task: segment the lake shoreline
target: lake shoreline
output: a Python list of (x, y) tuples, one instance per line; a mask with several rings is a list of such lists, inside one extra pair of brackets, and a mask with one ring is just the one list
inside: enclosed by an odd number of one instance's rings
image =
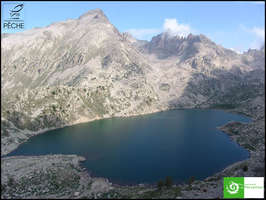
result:
[[(46, 133), (46, 132), (72, 126), (77, 125), (83, 124), (96, 121), (99, 120), (117, 118), (122, 118), (139, 117), (147, 115), (149, 115), (162, 112), (178, 110), (196, 109), (205, 110), (219, 110), (230, 113), (234, 114), (243, 115), (250, 118), (251, 120), (255, 120), (251, 116), (245, 113), (236, 111), (231, 109), (212, 108), (206, 107), (190, 107), (188, 108), (177, 108), (171, 109), (157, 110), (146, 113), (140, 114), (126, 115), (116, 116), (100, 117), (96, 117), (92, 119), (89, 119), (77, 120), (71, 123), (63, 125), (58, 127), (54, 127), (42, 129), (37, 131), (23, 130), (24, 133), (28, 133), (28, 138), (24, 141), (20, 143), (16, 144), (16, 147), (10, 150), (8, 150), (4, 151), (4, 154), (1, 150), (1, 157), (4, 156), (5, 156), (18, 148), (19, 146), (20, 145), (28, 141), (31, 137)], [(225, 124), (220, 127), (227, 125)], [(217, 129), (219, 129), (218, 126)]]

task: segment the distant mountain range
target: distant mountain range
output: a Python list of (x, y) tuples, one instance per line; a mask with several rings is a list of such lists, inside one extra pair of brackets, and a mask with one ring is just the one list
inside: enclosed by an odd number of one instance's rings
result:
[(40, 131), (107, 117), (137, 115), (175, 108), (193, 108), (197, 107), (212, 108), (234, 108), (242, 105), (247, 102), (265, 95), (265, 46), (258, 50), (250, 50), (242, 54), (238, 54), (233, 51), (216, 44), (203, 35), (189, 35), (185, 37), (171, 36), (167, 33), (162, 33), (152, 38), (151, 42), (135, 39), (128, 33), (120, 33), (109, 21), (99, 8), (88, 12), (76, 19), (55, 23), (43, 28), (37, 28), (19, 33), (1, 35), (2, 48), (1, 83), (2, 98), (1, 123), (2, 154), (8, 152), (32, 135)]

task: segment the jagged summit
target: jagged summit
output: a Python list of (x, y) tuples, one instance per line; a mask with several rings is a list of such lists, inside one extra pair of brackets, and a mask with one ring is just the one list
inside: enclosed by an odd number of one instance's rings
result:
[(208, 37), (202, 34), (196, 35), (195, 35), (191, 33), (185, 37), (184, 36), (174, 35), (174, 36), (168, 33), (168, 32), (164, 32), (158, 35), (153, 37), (151, 41), (156, 41), (160, 40), (167, 41), (165, 40), (180, 42), (186, 41), (197, 42), (202, 42), (215, 44), (215, 43), (211, 41)]
[(173, 39), (182, 41), (186, 40), (189, 41), (187, 40), (198, 42), (212, 42), (208, 37), (203, 34), (196, 35), (191, 33), (190, 33), (186, 36), (173, 35), (167, 32), (163, 32), (159, 34), (158, 35), (153, 37), (152, 39), (155, 38), (159, 38), (165, 40), (173, 40)]
[(198, 35), (195, 35), (191, 33), (185, 37), (176, 35), (176, 37), (166, 32), (165, 32), (153, 37), (150, 42), (145, 43), (141, 48), (143, 52), (156, 55), (160, 59), (166, 59), (172, 56), (180, 56), (181, 60), (185, 60), (197, 54), (213, 55), (215, 57), (216, 54), (219, 54), (219, 56), (227, 56), (225, 55), (233, 56), (237, 55), (233, 51), (226, 49), (210, 40), (209, 38), (202, 34)]

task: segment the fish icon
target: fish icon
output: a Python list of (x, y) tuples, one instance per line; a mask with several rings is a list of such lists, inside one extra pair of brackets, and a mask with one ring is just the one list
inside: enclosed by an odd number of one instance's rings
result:
[(10, 10), (10, 17), (13, 19), (19, 19), (20, 13), (19, 12), (23, 9), (24, 5), (22, 4), (18, 4), (20, 5), (16, 5), (13, 9)]
[(16, 13), (21, 11), (23, 9), (24, 5), (22, 4), (18, 4), (20, 5), (16, 5), (12, 10), (9, 11), (14, 13), (15, 11)]

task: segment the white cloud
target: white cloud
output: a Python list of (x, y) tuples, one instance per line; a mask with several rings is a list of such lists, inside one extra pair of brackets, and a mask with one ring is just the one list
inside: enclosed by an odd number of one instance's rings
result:
[(163, 30), (166, 32), (167, 32), (171, 35), (176, 36), (176, 35), (184, 37), (188, 35), (188, 34), (192, 32), (190, 26), (185, 24), (179, 24), (175, 18), (171, 18), (173, 19), (165, 19), (163, 26)]
[(129, 29), (125, 31), (128, 32), (134, 37), (138, 39), (147, 39), (162, 32), (168, 32), (170, 35), (174, 36), (178, 35), (179, 36), (186, 37), (189, 33), (193, 32), (194, 33), (196, 31), (192, 31), (191, 27), (189, 25), (177, 23), (179, 22), (174, 18), (170, 19), (165, 19), (162, 28), (143, 29)]
[(138, 39), (146, 39), (147, 37), (155, 35), (156, 34), (158, 34), (162, 31), (159, 29), (130, 29), (125, 32), (128, 32), (134, 37)]
[(254, 39), (251, 43), (250, 46), (250, 48), (255, 49), (260, 49), (261, 47), (265, 42), (265, 28), (259, 27), (247, 28), (246, 26), (242, 25), (241, 24), (241, 27), (244, 31), (248, 32), (253, 35)]

